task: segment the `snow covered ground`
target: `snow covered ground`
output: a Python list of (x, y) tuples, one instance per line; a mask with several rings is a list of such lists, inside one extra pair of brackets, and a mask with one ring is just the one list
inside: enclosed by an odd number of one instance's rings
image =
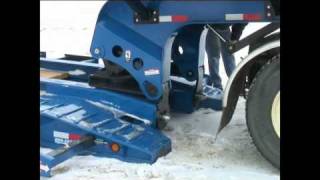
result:
[[(252, 142), (245, 123), (245, 99), (240, 99), (234, 116), (232, 121), (222, 132), (216, 140), (215, 133), (222, 113), (210, 110), (202, 109), (192, 114), (172, 114), (172, 118), (165, 133), (172, 141), (172, 151), (167, 156), (160, 158), (154, 165), (126, 163), (115, 159), (103, 158), (99, 158), (91, 156), (77, 156), (61, 164), (54, 169), (52, 180), (82, 180), (87, 179), (96, 180), (115, 179), (113, 180), (126, 179), (160, 179), (167, 180), (181, 179), (185, 180), (189, 179), (240, 180), (275, 180), (280, 179), (278, 170), (272, 167), (259, 153)], [(104, 2), (100, 1), (87, 2), (83, 1), (70, 1), (66, 2), (62, 1), (55, 2), (41, 1), (41, 24), (40, 29), (41, 51), (47, 51), (48, 57), (61, 57), (65, 53), (84, 55), (90, 55), (89, 50), (97, 15)], [(260, 28), (266, 24), (249, 24), (244, 32), (244, 36)], [(246, 54), (247, 48), (235, 54), (238, 63)], [(221, 73), (223, 80), (223, 84), (226, 84), (227, 78), (221, 62)]]

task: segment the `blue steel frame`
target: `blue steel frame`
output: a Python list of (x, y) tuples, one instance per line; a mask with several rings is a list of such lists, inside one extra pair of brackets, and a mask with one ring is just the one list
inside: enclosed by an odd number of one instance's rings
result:
[[(267, 16), (266, 7), (269, 1), (259, 0), (210, 0), (176, 1), (165, 0), (159, 1), (143, 1), (147, 7), (159, 10), (160, 16), (168, 16), (181, 15), (189, 17), (187, 22), (160, 22), (156, 24), (135, 24), (133, 20), (133, 12), (124, 1), (117, 0), (107, 2), (101, 9), (96, 25), (90, 50), (93, 57), (93, 61), (81, 62), (76, 62), (43, 58), (40, 59), (41, 68), (59, 71), (67, 71), (82, 70), (84, 74), (70, 76), (67, 81), (61, 80), (40, 79), (41, 85), (41, 90), (64, 97), (70, 97), (100, 101), (110, 101), (120, 110), (151, 121), (151, 126), (147, 126), (147, 131), (154, 133), (154, 140), (158, 136), (166, 140), (165, 136), (161, 135), (155, 127), (157, 115), (157, 103), (163, 95), (165, 87), (169, 86), (173, 90), (178, 90), (176, 94), (172, 92), (173, 106), (179, 107), (188, 104), (187, 111), (191, 110), (193, 97), (197, 90), (196, 86), (186, 86), (179, 84), (171, 83), (170, 79), (171, 69), (171, 60), (178, 69), (175, 75), (182, 77), (190, 81), (196, 80), (198, 85), (200, 79), (199, 74), (203, 65), (203, 40), (201, 40), (203, 25), (221, 23), (245, 23), (250, 21), (245, 20), (237, 21), (229, 21), (225, 19), (226, 14), (258, 14), (262, 17), (258, 22), (268, 22), (279, 21), (279, 17)], [(117, 64), (127, 70), (138, 82), (141, 90), (147, 99), (146, 100), (138, 99), (122, 94), (109, 91), (96, 89), (88, 86), (89, 75), (101, 70), (103, 66), (97, 64), (97, 59), (101, 59)], [(55, 128), (84, 135), (88, 133), (94, 135), (94, 131), (82, 129), (76, 125), (72, 125), (59, 119), (42, 116), (41, 121), (41, 131), (42, 144), (52, 148), (59, 147), (52, 142), (52, 133)], [(83, 150), (82, 148), (74, 148), (54, 163), (54, 165), (67, 159)], [(145, 81), (153, 84), (159, 91), (154, 97), (148, 93), (144, 86)], [(139, 70), (134, 69), (131, 61), (136, 58), (141, 58), (144, 66)], [(123, 49), (124, 54), (119, 57), (115, 57), (111, 50), (117, 45)], [(181, 56), (174, 56), (175, 47), (183, 46), (185, 55)], [(41, 159), (50, 164), (55, 160), (41, 153)], [(88, 149), (93, 153), (98, 153), (103, 147)], [(154, 162), (159, 154), (152, 153), (150, 163)], [(143, 158), (143, 154), (137, 154), (134, 162), (139, 162), (139, 156)], [(150, 142), (140, 142), (139, 146), (143, 147), (152, 141), (150, 138)], [(165, 146), (168, 151), (171, 147), (171, 143), (158, 145)], [(124, 160), (131, 157), (114, 156)], [(99, 153), (103, 156), (110, 156), (110, 153)], [(109, 142), (112, 137), (102, 137)], [(130, 143), (125, 143), (126, 147), (130, 148)], [(129, 51), (129, 58), (124, 55)], [(147, 74), (151, 69), (153, 74)]]
[[(156, 162), (157, 158), (170, 152), (171, 148), (171, 141), (157, 129), (155, 128), (157, 108), (155, 104), (137, 99), (126, 95), (98, 89), (88, 86), (87, 83), (72, 81), (40, 78), (40, 90), (47, 93), (40, 97), (40, 115), (41, 121), (40, 134), (41, 132), (40, 141), (41, 146), (55, 149), (60, 148), (69, 143), (69, 139), (61, 139), (68, 142), (57, 142), (55, 132), (59, 132), (81, 136), (92, 136), (96, 140), (92, 146), (78, 146), (66, 149), (66, 152), (58, 156), (54, 157), (49, 154), (40, 154), (40, 158), (41, 164), (48, 169), (39, 171), (42, 176), (50, 176), (53, 167), (71, 157), (80, 153), (94, 154), (96, 156), (117, 158), (124, 161), (139, 163), (151, 163)], [(108, 146), (114, 142), (121, 147), (119, 152), (112, 152)], [(121, 118), (131, 117), (132, 122), (128, 123)], [(120, 127), (127, 127), (123, 128), (117, 129)]]
[[(246, 1), (242, 0), (226, 0), (222, 1), (212, 0), (188, 1), (143, 1), (147, 7), (159, 10), (160, 16), (184, 15), (190, 19), (186, 22), (179, 23), (167, 22), (161, 22), (157, 24), (135, 24), (133, 20), (135, 16), (131, 8), (123, 1), (110, 1), (103, 6), (100, 12), (97, 22), (91, 46), (91, 53), (95, 59), (100, 58), (111, 61), (126, 69), (138, 82), (141, 90), (146, 97), (151, 100), (158, 100), (163, 93), (163, 84), (169, 83), (168, 74), (170, 71), (166, 70), (171, 59), (164, 56), (171, 48), (166, 46), (167, 42), (175, 33), (180, 31), (185, 26), (193, 24), (236, 23), (242, 23), (249, 22), (244, 20), (240, 21), (227, 21), (225, 17), (228, 14), (259, 14), (262, 19), (258, 22), (266, 22), (275, 21), (278, 19), (273, 19), (266, 16), (266, 5), (268, 1), (263, 1), (259, 0), (255, 1), (250, 0)], [(131, 61), (126, 60), (125, 56), (115, 57), (112, 52), (113, 47), (117, 45), (121, 47), (124, 51), (130, 51), (132, 58), (141, 58), (144, 62), (143, 68), (139, 70), (133, 68)], [(149, 82), (158, 88), (158, 95), (153, 96), (149, 95), (144, 85), (145, 82)], [(146, 76), (145, 72), (151, 69), (156, 69), (160, 71), (159, 73), (151, 76)], [(198, 59), (192, 59), (192, 61), (198, 61)]]
[(156, 121), (156, 105), (152, 103), (134, 98), (126, 95), (117, 93), (110, 91), (102, 90), (91, 87), (85, 83), (79, 82), (60, 80), (54, 80), (50, 79), (42, 78), (40, 82), (40, 87), (42, 91), (53, 94), (57, 94), (66, 96), (77, 97), (90, 100), (97, 102), (101, 102), (109, 104), (112, 104), (112, 107), (127, 113), (132, 114), (142, 119), (150, 120), (150, 125), (155, 127)]

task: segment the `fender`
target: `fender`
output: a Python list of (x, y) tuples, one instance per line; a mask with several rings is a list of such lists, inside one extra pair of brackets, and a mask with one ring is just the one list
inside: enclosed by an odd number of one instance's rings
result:
[(223, 111), (217, 135), (229, 122), (230, 122), (237, 104), (240, 93), (244, 84), (245, 78), (246, 77), (244, 73), (245, 73), (250, 65), (255, 62), (255, 57), (256, 57), (263, 53), (275, 48), (279, 48), (280, 46), (280, 40), (276, 40), (271, 42), (270, 42), (258, 48), (252, 52), (244, 59), (240, 62), (234, 71), (231, 75), (228, 81), (224, 92), (223, 103)]

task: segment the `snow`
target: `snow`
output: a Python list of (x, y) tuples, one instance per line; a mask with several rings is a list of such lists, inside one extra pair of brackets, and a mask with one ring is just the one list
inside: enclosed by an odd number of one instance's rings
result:
[(77, 69), (73, 71), (69, 71), (68, 74), (73, 75), (84, 75), (87, 73), (81, 70)]
[[(192, 179), (255, 180), (276, 180), (280, 179), (278, 170), (268, 163), (259, 153), (252, 142), (245, 123), (245, 99), (240, 99), (233, 118), (230, 124), (216, 138), (216, 133), (221, 115), (221, 112), (205, 109), (201, 109), (191, 114), (173, 114), (167, 128), (163, 131), (172, 141), (172, 151), (167, 156), (160, 158), (153, 165), (128, 163), (109, 158), (100, 158), (92, 156), (76, 156), (57, 166), (53, 171), (54, 176), (49, 180), (86, 180), (125, 179), (134, 180), (139, 179), (170, 180), (181, 179), (185, 180)], [(47, 56), (52, 57), (61, 57), (64, 53), (90, 56), (89, 50), (96, 20), (99, 10), (105, 1), (95, 1), (91, 2), (87, 1), (41, 1), (41, 24), (40, 28), (41, 32), (41, 51), (47, 51)], [(245, 36), (267, 24), (249, 24), (244, 32)], [(246, 54), (248, 49), (246, 48), (236, 53), (237, 64)], [(223, 66), (221, 62), (220, 72), (225, 86), (227, 79)], [(50, 150), (42, 148), (41, 151), (47, 152)]]
[[(124, 116), (126, 116), (131, 117), (143, 122), (145, 124), (151, 124), (150, 120), (142, 118), (132, 114), (126, 113), (122, 111), (117, 108), (111, 107), (112, 103), (108, 102), (107, 102), (104, 104), (103, 104), (99, 102), (95, 102), (88, 100), (87, 101), (87, 102), (97, 107), (104, 109), (108, 111), (110, 111), (114, 113), (115, 117)], [(106, 104), (108, 105), (105, 105)]]

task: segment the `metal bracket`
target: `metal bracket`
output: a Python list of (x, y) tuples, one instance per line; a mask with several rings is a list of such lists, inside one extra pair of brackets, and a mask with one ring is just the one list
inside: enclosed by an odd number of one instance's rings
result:
[(150, 9), (148, 14), (150, 14), (146, 17), (142, 16), (142, 15), (135, 11), (134, 14), (134, 23), (137, 24), (155, 24), (159, 23), (159, 10), (156, 10)]
[(280, 28), (280, 24), (278, 23), (271, 23), (266, 26), (262, 28), (250, 35), (239, 41), (235, 43), (227, 42), (228, 49), (230, 53), (234, 53), (238, 51), (246, 46), (251, 44), (251, 43), (256, 41), (262, 38)]
[(94, 143), (95, 137), (89, 136), (84, 136), (78, 141), (72, 142), (52, 151), (47, 154), (40, 154), (40, 174), (41, 176), (50, 177), (51, 175), (51, 169), (57, 165), (63, 162), (71, 157), (76, 155), (86, 149), (95, 145)]
[(265, 15), (268, 19), (272, 19), (275, 14), (273, 7), (270, 1), (266, 1), (265, 4)]
[(207, 27), (214, 33), (215, 33), (220, 40), (226, 43), (227, 42), (226, 39), (225, 39), (212, 27), (208, 24), (205, 26)]

